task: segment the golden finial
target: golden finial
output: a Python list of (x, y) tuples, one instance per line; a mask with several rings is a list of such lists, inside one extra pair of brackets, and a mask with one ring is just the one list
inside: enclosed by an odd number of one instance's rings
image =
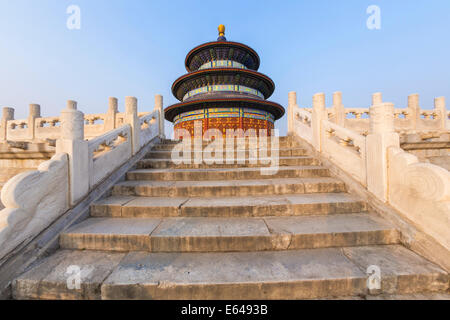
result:
[(225, 35), (225, 26), (222, 24), (218, 26), (219, 36), (222, 37)]

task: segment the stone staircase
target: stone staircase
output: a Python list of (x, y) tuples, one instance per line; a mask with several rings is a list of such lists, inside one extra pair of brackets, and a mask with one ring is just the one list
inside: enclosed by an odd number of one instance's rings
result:
[[(175, 143), (170, 141), (157, 145), (138, 165), (136, 169), (128, 172), (125, 180), (114, 187), (110, 196), (92, 205), (90, 218), (69, 229), (60, 236), (60, 250), (36, 265), (13, 282), (13, 294), (15, 299), (290, 299), (373, 298), (368, 295), (366, 272), (369, 266), (380, 266), (382, 281), (381, 297), (448, 297), (449, 277), (445, 271), (402, 246), (399, 231), (368, 210), (367, 204), (348, 192), (343, 182), (330, 176), (330, 171), (309, 155), (301, 144), (289, 137), (282, 137), (279, 144), (280, 168), (276, 175), (263, 175), (260, 170), (261, 164), (251, 164), (248, 159), (244, 164), (176, 165), (169, 159)], [(69, 266), (78, 266), (81, 271), (81, 289), (69, 289), (66, 282), (71, 275)]]

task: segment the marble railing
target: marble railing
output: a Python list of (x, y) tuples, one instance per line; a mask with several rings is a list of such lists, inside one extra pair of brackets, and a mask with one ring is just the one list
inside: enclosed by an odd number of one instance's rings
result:
[(131, 127), (128, 123), (120, 127), (89, 141), (88, 146), (89, 174), (89, 188), (91, 189), (122, 164), (132, 156)]
[[(29, 115), (27, 119), (14, 119), (14, 108), (3, 108), (3, 114), (0, 120), (0, 142), (13, 141), (35, 142), (37, 143), (59, 139), (61, 132), (61, 120), (59, 116), (51, 117), (41, 117), (41, 109), (40, 105), (34, 104), (29, 105)], [(112, 96), (109, 100), (109, 106), (107, 112), (103, 114), (84, 114), (85, 123), (84, 130), (84, 138), (91, 139), (109, 131), (115, 128), (121, 127), (124, 123), (124, 119), (125, 113), (118, 113), (118, 100)], [(138, 116), (144, 116), (149, 112), (140, 112)]]
[[(297, 136), (309, 143), (314, 150), (349, 175), (377, 199), (395, 208), (418, 228), (433, 238), (441, 245), (450, 251), (450, 182), (450, 172), (444, 168), (428, 163), (423, 163), (415, 156), (405, 151), (400, 148), (400, 138), (397, 132), (397, 115), (406, 112), (402, 109), (396, 111), (392, 103), (383, 103), (379, 94), (373, 95), (373, 104), (368, 110), (350, 111), (357, 114), (369, 113), (371, 117), (367, 119), (368, 132), (364, 135), (357, 131), (350, 129), (331, 121), (325, 105), (325, 94), (318, 94), (313, 97), (313, 109), (298, 108), (296, 93), (292, 91), (289, 95), (288, 118), (288, 131), (290, 135)], [(441, 130), (447, 137), (449, 132)]]
[(323, 120), (321, 132), (321, 144), (324, 155), (344, 169), (347, 172), (364, 185), (367, 185), (366, 178), (366, 138), (359, 134), (348, 129), (339, 126), (327, 120)]
[[(41, 163), (37, 170), (19, 174), (8, 181), (4, 186), (1, 192), (1, 200), (5, 208), (0, 211), (0, 259), (13, 250), (16, 246), (32, 239), (41, 232), (65, 212), (76, 205), (83, 199), (101, 182), (122, 166), (151, 141), (158, 137), (163, 138), (164, 134), (162, 97), (157, 95), (155, 108), (153, 112), (147, 113), (140, 117), (137, 111), (137, 99), (133, 97), (126, 97), (126, 110), (123, 116), (124, 124), (118, 128), (113, 128), (97, 137), (89, 140), (85, 137), (86, 116), (81, 112), (77, 110), (77, 102), (69, 101), (66, 109), (61, 112), (59, 119), (60, 123), (60, 133), (56, 142), (56, 154), (48, 161)], [(93, 121), (99, 117), (95, 116), (87, 116)]]
[(297, 134), (302, 136), (307, 142), (311, 143), (312, 141), (312, 132), (311, 123), (312, 115), (308, 111), (298, 108), (295, 111), (294, 117), (295, 121), (295, 125), (294, 128)]
[[(428, 131), (440, 132), (450, 130), (450, 113), (446, 110), (444, 97), (436, 98), (434, 102), (434, 108), (430, 110), (421, 109), (419, 102), (419, 94), (413, 94), (408, 97), (408, 108), (395, 108), (393, 112), (394, 118), (394, 125), (395, 131), (400, 133), (407, 131), (425, 132)], [(333, 95), (333, 103), (331, 107), (326, 109), (328, 120), (339, 125), (365, 135), (369, 134), (370, 114), (370, 108), (352, 108), (344, 107), (342, 100), (342, 92), (335, 92)], [(382, 102), (382, 97), (380, 92), (374, 95), (378, 102)], [(303, 108), (305, 111), (312, 112), (312, 108)]]

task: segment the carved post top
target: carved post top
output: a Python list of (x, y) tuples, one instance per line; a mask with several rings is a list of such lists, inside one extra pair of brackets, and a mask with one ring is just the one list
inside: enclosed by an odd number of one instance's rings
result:
[(14, 120), (14, 108), (6, 107), (5, 106), (2, 110), (2, 120), (8, 121), (10, 120)]
[(445, 114), (446, 110), (446, 104), (445, 97), (436, 97), (434, 101), (434, 109), (437, 111), (443, 111)]
[(41, 116), (41, 108), (39, 104), (30, 104), (29, 107), (29, 117), (36, 118), (42, 117)]
[(137, 99), (136, 97), (128, 96), (125, 99), (125, 113), (128, 114), (136, 114), (137, 116)]
[(297, 93), (295, 91), (291, 91), (290, 93), (289, 91), (288, 98), (288, 104), (291, 105), (297, 105)]
[(155, 95), (155, 104), (154, 108), (160, 110), (158, 109), (163, 109), (163, 96), (158, 94), (159, 95)]
[(342, 92), (337, 91), (339, 92), (334, 92), (333, 95), (333, 106), (342, 106)]
[(109, 97), (108, 104), (108, 112), (117, 113), (118, 113), (118, 99), (114, 97)]
[(372, 95), (372, 105), (374, 106), (380, 104), (384, 103), (382, 101), (382, 93), (378, 92)]
[(382, 133), (395, 132), (394, 121), (394, 103), (380, 103), (370, 107), (370, 133), (373, 134)]
[(420, 109), (419, 102), (419, 94), (412, 94), (408, 96), (408, 108), (413, 109)]
[(325, 103), (325, 94), (323, 93), (318, 93), (313, 96), (313, 110), (320, 111), (324, 111), (326, 106)]
[(68, 100), (67, 103), (67, 108), (61, 111), (61, 117), (60, 115), (61, 123), (61, 139), (66, 140), (84, 140), (84, 116), (83, 112), (77, 110), (77, 101)]
[(72, 100), (68, 100), (67, 103), (66, 108), (69, 110), (77, 110), (77, 102)]

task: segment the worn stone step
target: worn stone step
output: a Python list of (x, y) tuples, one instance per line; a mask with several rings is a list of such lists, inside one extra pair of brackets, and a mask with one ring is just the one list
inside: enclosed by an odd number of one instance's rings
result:
[[(447, 273), (433, 264), (401, 246), (396, 245), (342, 248), (304, 249), (303, 250), (217, 253), (150, 253), (146, 252), (112, 253), (100, 251), (60, 250), (14, 281), (12, 286), (14, 298), (19, 299), (215, 299), (225, 300), (248, 299), (316, 299), (338, 296), (365, 296), (367, 292), (367, 270), (370, 265), (380, 266), (381, 272), (381, 293), (386, 294), (410, 294), (418, 292), (444, 292), (448, 289), (449, 277)], [(76, 266), (81, 272), (81, 282), (80, 289), (67, 287), (70, 266)]]
[(399, 294), (389, 294), (371, 295), (366, 297), (365, 299), (368, 300), (423, 300), (450, 300), (450, 293), (440, 292), (419, 292), (421, 293)]
[[(283, 139), (279, 139), (278, 144), (274, 144), (274, 146), (277, 145), (279, 149), (285, 149), (298, 148), (302, 145), (296, 141)], [(162, 144), (158, 144), (153, 147), (152, 150), (157, 151), (170, 151), (177, 146), (180, 148), (183, 146), (182, 143), (166, 143)], [(243, 149), (243, 147), (248, 148), (253, 142), (247, 139), (244, 141), (235, 141), (233, 145), (234, 150), (238, 148), (238, 146)], [(190, 147), (192, 149), (200, 146), (204, 149), (208, 146), (216, 146), (209, 142), (204, 141), (200, 144), (195, 145), (192, 141)], [(269, 138), (267, 141), (267, 145), (269, 148), (273, 144)], [(227, 145), (225, 139), (222, 145), (224, 149)], [(260, 145), (262, 143), (258, 142)]]
[(137, 217), (243, 217), (282, 216), (323, 215), (342, 213), (354, 213), (367, 211), (367, 203), (347, 193), (316, 193), (314, 194), (298, 194), (263, 196), (220, 197), (212, 199), (208, 197), (179, 197), (175, 198), (157, 197), (113, 196), (94, 203), (90, 208), (91, 216), (98, 217), (121, 217), (126, 218)]
[(287, 178), (297, 178), (330, 177), (329, 169), (322, 166), (295, 166), (283, 167), (278, 167), (234, 168), (187, 169), (141, 169), (129, 171), (126, 176), (128, 180), (142, 180), (165, 181), (186, 181), (225, 180), (241, 180), (264, 179)]
[[(227, 163), (226, 159), (223, 159), (222, 163), (216, 163), (215, 159), (203, 159), (202, 163), (196, 164), (192, 160), (191, 163), (181, 163), (179, 164), (170, 159), (143, 159), (137, 163), (137, 169), (155, 169), (176, 168), (180, 169), (187, 168), (199, 169), (218, 168), (229, 168), (252, 167), (272, 166), (272, 159), (268, 158), (264, 158), (260, 159), (256, 158), (252, 159), (245, 158), (241, 159), (233, 159), (232, 163)], [(315, 166), (320, 165), (320, 161), (314, 158), (305, 156), (301, 156), (297, 157), (278, 157), (278, 166)]]
[(119, 251), (180, 252), (222, 252), (288, 250), (348, 246), (395, 244), (400, 240), (396, 229), (377, 218), (366, 214), (345, 214), (341, 215), (300, 217), (241, 218), (164, 218), (143, 219), (133, 218), (90, 218), (60, 235), (60, 246), (67, 249)]
[[(291, 136), (279, 136), (278, 139), (280, 143), (299, 143), (299, 140)], [(182, 140), (164, 139), (158, 144), (177, 144), (182, 143)], [(235, 141), (240, 140), (238, 141), (246, 140), (246, 142), (249, 138), (250, 137), (240, 138), (236, 138), (235, 136)], [(202, 142), (206, 144), (209, 143), (211, 143), (206, 140), (205, 140)], [(194, 139), (190, 140), (193, 141), (193, 140)]]
[(380, 294), (374, 293), (367, 295), (356, 296), (332, 297), (326, 297), (317, 300), (379, 300), (403, 300), (401, 301), (408, 300), (450, 300), (450, 294), (442, 291), (436, 292), (422, 292), (403, 294), (394, 294), (384, 293)]
[(173, 197), (221, 197), (240, 196), (263, 195), (300, 194), (307, 193), (346, 192), (346, 187), (344, 183), (338, 179), (327, 177), (322, 177), (318, 178), (291, 178), (279, 179), (245, 180), (191, 181), (147, 181), (143, 180), (133, 181), (126, 181), (116, 184), (113, 188), (112, 195), (119, 196)]
[[(277, 149), (273, 150), (269, 149), (258, 149), (257, 157), (263, 158), (268, 156), (269, 157), (273, 154), (282, 157), (303, 156), (307, 156), (307, 150), (303, 148), (287, 148), (285, 149)], [(163, 158), (168, 159), (172, 159), (172, 151), (162, 150), (163, 151), (153, 150), (146, 154), (145, 159), (159, 159)], [(205, 158), (211, 158), (211, 152), (204, 151), (200, 151), (202, 159)], [(253, 152), (250, 153), (250, 150), (244, 150), (245, 158), (254, 158), (255, 156)], [(242, 158), (242, 152), (234, 150), (233, 155), (234, 153), (233, 159)], [(226, 159), (227, 155), (225, 149), (221, 158)], [(183, 156), (182, 152), (174, 154), (181, 158)], [(194, 159), (194, 152), (191, 152), (191, 158)]]

